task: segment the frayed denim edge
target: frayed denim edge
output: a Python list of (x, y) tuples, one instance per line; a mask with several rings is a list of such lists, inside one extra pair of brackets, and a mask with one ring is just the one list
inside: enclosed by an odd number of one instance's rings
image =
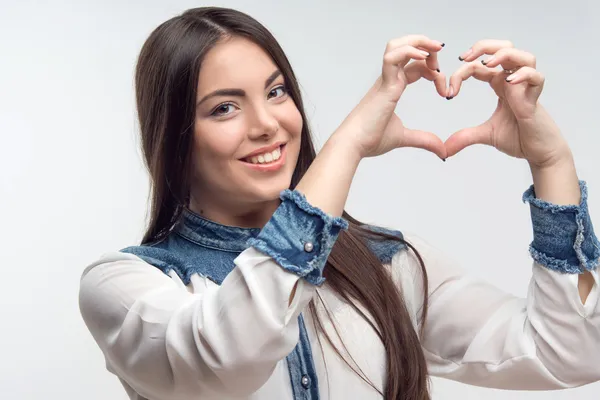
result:
[(587, 200), (588, 193), (587, 192), (587, 186), (585, 181), (581, 180), (580, 179), (579, 183), (581, 191), (581, 199), (579, 205), (559, 205), (553, 204), (541, 199), (535, 197), (534, 185), (531, 185), (529, 189), (524, 193), (522, 199), (524, 203), (529, 203), (543, 210), (546, 210), (555, 213), (569, 211), (576, 212), (580, 210), (585, 204)]
[[(308, 263), (310, 273), (318, 268), (321, 274), (323, 270), (332, 248), (336, 241), (340, 230), (347, 230), (349, 225), (348, 221), (342, 217), (334, 217), (326, 213), (322, 210), (310, 204), (307, 200), (304, 194), (296, 190), (292, 191), (288, 189), (281, 192), (280, 197), (283, 201), (290, 200), (298, 207), (309, 214), (320, 217), (324, 222), (323, 231), (316, 237), (321, 236), (321, 252)], [(305, 278), (311, 283), (312, 276), (308, 275)], [(326, 279), (319, 277), (317, 281), (321, 283)]]
[[(282, 201), (289, 200), (308, 214), (320, 217), (324, 222), (324, 227), (322, 233), (316, 236), (321, 236), (321, 253), (308, 262), (308, 268), (304, 268), (294, 265), (286, 258), (271, 249), (265, 241), (257, 238), (248, 239), (247, 244), (253, 247), (271, 257), (283, 268), (303, 278), (313, 285), (320, 285), (326, 280), (321, 275), (327, 258), (334, 243), (337, 237), (336, 231), (339, 229), (348, 229), (349, 222), (341, 217), (332, 217), (320, 209), (311, 205), (300, 191), (286, 189), (279, 194)], [(319, 275), (315, 277), (312, 273), (319, 268)]]
[(316, 277), (309, 274), (316, 268), (309, 268), (307, 269), (299, 267), (293, 264), (287, 259), (270, 248), (267, 243), (259, 239), (253, 238), (248, 240), (248, 245), (252, 246), (266, 255), (272, 258), (284, 269), (297, 275), (302, 278), (304, 278), (310, 283), (319, 286), (326, 280), (321, 276)]
[(595, 235), (590, 236), (588, 239), (592, 241), (594, 251), (591, 256), (593, 260), (588, 259), (582, 249), (582, 244), (586, 239), (583, 221), (589, 218), (588, 210), (585, 206), (580, 212), (576, 214), (576, 221), (578, 229), (575, 241), (574, 248), (577, 258), (586, 270), (595, 270), (600, 263), (600, 243)]
[(596, 269), (600, 263), (600, 256), (594, 260), (586, 260), (581, 266), (571, 265), (568, 261), (554, 258), (546, 255), (546, 254), (539, 251), (530, 244), (529, 249), (531, 255), (535, 261), (550, 269), (563, 274), (581, 274), (585, 272), (585, 270), (592, 271)]
[[(556, 205), (540, 199), (536, 198), (533, 185), (523, 194), (523, 202), (529, 203), (541, 209), (552, 213), (567, 212), (574, 212), (577, 226), (577, 232), (573, 248), (581, 265), (577, 266), (569, 264), (567, 260), (562, 260), (551, 257), (541, 252), (530, 245), (530, 253), (535, 260), (553, 270), (563, 273), (582, 273), (586, 270), (590, 271), (596, 269), (600, 263), (600, 256), (597, 251), (594, 260), (589, 260), (584, 253), (582, 249), (582, 245), (585, 240), (585, 230), (583, 222), (588, 217), (587, 206), (587, 199), (588, 195), (586, 182), (580, 179), (579, 183), (581, 191), (581, 200), (579, 205)], [(595, 241), (594, 246), (597, 250), (600, 250), (600, 244), (595, 236), (589, 239)]]
[(326, 223), (326, 225), (335, 226), (345, 230), (348, 229), (349, 224), (347, 220), (341, 217), (333, 217), (327, 214), (320, 209), (311, 205), (307, 200), (305, 196), (300, 192), (296, 190), (293, 191), (289, 189), (283, 190), (280, 195), (280, 199), (284, 200), (288, 199), (293, 201), (298, 207), (309, 214), (318, 216), (322, 218)]

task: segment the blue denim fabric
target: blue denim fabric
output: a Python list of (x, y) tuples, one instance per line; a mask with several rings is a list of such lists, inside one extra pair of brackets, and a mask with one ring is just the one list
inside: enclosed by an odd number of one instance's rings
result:
[(367, 237), (366, 243), (368, 248), (375, 254), (382, 263), (386, 264), (391, 262), (394, 255), (402, 249), (406, 249), (406, 245), (404, 242), (404, 237), (401, 231), (388, 229), (383, 227), (371, 225), (363, 225), (363, 228), (366, 228), (372, 232), (388, 234), (402, 240), (402, 242), (391, 240), (377, 236)]
[(588, 270), (593, 270), (597, 268), (600, 256), (600, 244), (594, 232), (587, 205), (587, 187), (585, 181), (580, 181), (581, 195), (580, 205), (572, 205), (562, 206), (549, 203), (535, 197), (535, 191), (533, 185), (523, 194), (523, 201), (530, 204), (530, 209), (532, 221), (534, 238), (530, 246), (530, 252), (534, 260), (548, 268), (563, 273), (582, 273)]
[(310, 343), (302, 314), (299, 315), (299, 343), (295, 348), (286, 358), (288, 366), (288, 370), (294, 399), (302, 399), (307, 400), (311, 399), (318, 400), (319, 398), (318, 378), (314, 364)]
[[(323, 283), (324, 279), (322, 275), (325, 264), (341, 229), (348, 229), (348, 222), (339, 217), (331, 217), (308, 203), (304, 195), (297, 191), (284, 190), (281, 195), (282, 203), (257, 237), (248, 240), (247, 244), (270, 256), (283, 268), (304, 278), (315, 286)], [(304, 246), (308, 243), (313, 246), (311, 251), (306, 251)]]
[[(262, 229), (227, 226), (210, 221), (186, 209), (170, 234), (160, 242), (124, 248), (122, 252), (133, 254), (166, 273), (174, 270), (185, 284), (189, 284), (191, 276), (196, 273), (220, 285), (234, 267), (234, 259), (244, 250), (252, 245), (262, 252), (272, 257), (284, 268), (302, 277), (313, 284), (321, 284), (324, 280), (322, 273), (329, 254), (341, 230), (348, 228), (348, 222), (342, 218), (329, 216), (319, 209), (310, 205), (302, 194), (296, 191), (285, 190), (281, 195), (282, 202), (267, 224)], [(299, 341), (295, 349), (286, 357), (294, 399), (312, 400), (319, 398), (318, 382), (310, 344), (302, 314), (299, 318)], [(367, 244), (383, 264), (390, 262), (393, 255), (405, 247), (404, 243), (393, 240), (379, 240), (375, 238), (367, 238)], [(367, 226), (371, 231), (382, 232), (401, 238), (403, 233), (374, 226)], [(307, 252), (303, 246), (310, 241), (313, 245), (312, 251)]]

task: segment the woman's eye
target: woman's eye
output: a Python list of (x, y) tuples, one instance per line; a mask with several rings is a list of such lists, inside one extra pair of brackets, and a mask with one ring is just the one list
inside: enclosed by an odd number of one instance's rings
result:
[(211, 114), (213, 116), (221, 116), (229, 114), (227, 111), (230, 109), (228, 108), (233, 108), (234, 106), (232, 104), (226, 103), (218, 106)]
[[(279, 86), (271, 90), (272, 91), (268, 94), (270, 95), (274, 94), (276, 95), (272, 97), (282, 97), (283, 95), (287, 94), (287, 90), (284, 85), (280, 86)], [(278, 90), (280, 94), (281, 95), (277, 96)]]

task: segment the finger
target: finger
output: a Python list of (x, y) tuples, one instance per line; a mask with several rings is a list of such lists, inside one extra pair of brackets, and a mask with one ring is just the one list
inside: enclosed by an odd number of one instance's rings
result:
[(492, 145), (491, 135), (492, 131), (488, 124), (483, 124), (476, 127), (465, 128), (454, 133), (446, 140), (445, 145), (448, 157), (453, 156), (465, 148), (472, 145), (479, 144)]
[(409, 46), (421, 48), (431, 52), (436, 52), (441, 50), (445, 45), (444, 43), (439, 41), (433, 40), (428, 37), (424, 35), (408, 35), (403, 37), (395, 39), (390, 40), (387, 45), (386, 52), (404, 46), (408, 45)]
[(423, 60), (430, 56), (431, 53), (406, 45), (385, 53), (382, 69), (382, 75), (383, 85), (388, 86), (397, 83), (399, 70), (405, 66), (412, 59), (419, 60)]
[(402, 145), (404, 147), (420, 148), (432, 152), (445, 161), (447, 157), (446, 147), (439, 137), (430, 132), (405, 128)]
[(494, 77), (504, 72), (493, 70), (484, 66), (478, 62), (469, 62), (471, 63), (464, 64), (451, 75), (449, 82), (447, 99), (451, 99), (459, 93), (462, 85), (462, 82), (472, 77), (481, 81), (490, 83)]
[(430, 69), (439, 73), (440, 71), (440, 67), (438, 59), (438, 52), (434, 51), (431, 51), (431, 56), (429, 57), (425, 60), (426, 66)]
[(505, 79), (508, 83), (513, 84), (517, 84), (525, 82), (532, 86), (544, 86), (545, 78), (542, 73), (531, 67), (522, 67), (514, 73), (510, 75)]
[(388, 43), (386, 51), (390, 51), (403, 46), (412, 46), (426, 51), (431, 53), (431, 57), (426, 61), (429, 68), (439, 72), (439, 64), (437, 54), (446, 44), (432, 39), (424, 35), (408, 35), (394, 40), (392, 40)]
[(476, 42), (471, 48), (459, 56), (459, 60), (469, 62), (474, 60), (484, 54), (490, 55), (494, 54), (503, 48), (513, 48), (514, 46), (512, 42), (507, 40), (498, 40), (488, 39)]
[(422, 78), (426, 79), (433, 82), (437, 91), (440, 96), (445, 97), (446, 95), (446, 78), (444, 74), (432, 70), (426, 65), (424, 61), (416, 61), (407, 65), (404, 70), (406, 76), (409, 84), (411, 84)]
[(522, 50), (511, 48), (502, 48), (490, 57), (485, 60), (481, 60), (482, 64), (490, 68), (494, 68), (500, 64), (505, 69), (511, 69), (517, 67), (527, 66), (536, 68), (536, 57), (530, 53)]

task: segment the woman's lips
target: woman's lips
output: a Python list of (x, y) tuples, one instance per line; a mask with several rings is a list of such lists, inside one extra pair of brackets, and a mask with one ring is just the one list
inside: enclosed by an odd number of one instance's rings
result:
[(285, 163), (287, 152), (285, 144), (280, 147), (281, 154), (278, 160), (263, 164), (259, 163), (254, 164), (254, 163), (243, 160), (240, 160), (248, 167), (258, 171), (264, 171), (266, 172), (279, 170)]

